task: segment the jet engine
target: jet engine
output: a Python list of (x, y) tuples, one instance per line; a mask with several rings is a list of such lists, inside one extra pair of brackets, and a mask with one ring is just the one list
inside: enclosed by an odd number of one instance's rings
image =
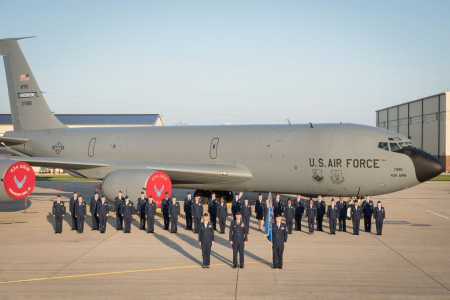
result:
[(0, 173), (2, 184), (0, 184), (0, 202), (12, 202), (16, 200), (23, 199), (29, 196), (34, 189), (36, 180), (34, 171), (30, 165), (24, 162), (16, 162), (8, 160), (0, 160)]
[(161, 200), (164, 199), (166, 191), (170, 196), (172, 189), (172, 185), (170, 177), (166, 173), (148, 169), (127, 169), (123, 170), (118, 170), (110, 173), (103, 179), (102, 188), (103, 192), (107, 199), (113, 201), (120, 190), (125, 198), (127, 194), (134, 203), (139, 198), (142, 191), (146, 192), (146, 197), (152, 196), (153, 199), (156, 203), (157, 207), (161, 207)]

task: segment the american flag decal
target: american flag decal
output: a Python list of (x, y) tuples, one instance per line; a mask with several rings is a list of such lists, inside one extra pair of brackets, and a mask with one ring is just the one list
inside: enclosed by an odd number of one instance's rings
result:
[(25, 82), (29, 81), (30, 77), (29, 74), (21, 74), (20, 76), (20, 80), (21, 82)]

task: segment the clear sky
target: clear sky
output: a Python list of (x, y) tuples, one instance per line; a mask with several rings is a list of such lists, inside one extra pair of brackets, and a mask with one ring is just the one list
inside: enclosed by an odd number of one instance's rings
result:
[[(222, 124), (283, 123), (287, 117), (294, 123), (345, 122), (375, 125), (375, 110), (389, 106), (450, 90), (450, 1), (217, 1), (1, 1), (0, 38), (36, 35), (35, 39), (23, 40), (20, 44), (42, 90), (49, 93), (45, 97), (55, 113), (159, 113), (163, 115), (167, 126), (180, 122), (190, 124)], [(4, 68), (0, 69), (0, 113), (10, 113)]]

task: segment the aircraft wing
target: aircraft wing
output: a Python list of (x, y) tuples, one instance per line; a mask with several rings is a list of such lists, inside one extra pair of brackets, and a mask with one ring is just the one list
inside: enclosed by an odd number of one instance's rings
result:
[(8, 156), (3, 159), (15, 161), (20, 161), (25, 162), (33, 166), (37, 166), (79, 171), (97, 168), (104, 169), (103, 173), (107, 174), (110, 167), (112, 171), (123, 169), (149, 169), (164, 172), (168, 174), (174, 184), (196, 183), (200, 184), (209, 183), (217, 183), (242, 182), (252, 178), (251, 173), (244, 167), (232, 164), (191, 163), (144, 162), (110, 161), (82, 159), (42, 157), (16, 156)]
[(111, 165), (102, 161), (88, 160), (78, 159), (62, 158), (40, 157), (18, 156), (6, 156), (4, 159), (8, 160), (25, 162), (32, 166), (38, 166), (54, 168), (79, 170), (95, 168), (100, 167), (106, 167)]

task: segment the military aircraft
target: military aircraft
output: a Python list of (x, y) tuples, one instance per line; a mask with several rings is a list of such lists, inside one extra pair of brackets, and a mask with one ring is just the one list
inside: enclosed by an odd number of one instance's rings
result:
[(108, 199), (113, 200), (119, 190), (136, 199), (143, 190), (159, 202), (166, 192), (171, 193), (172, 187), (195, 189), (195, 196), (208, 197), (212, 191), (230, 200), (232, 191), (249, 192), (254, 191), (265, 192), (298, 193), (305, 195), (333, 195), (354, 196), (366, 194), (376, 195), (394, 192), (411, 187), (435, 177), (445, 170), (443, 164), (432, 155), (415, 147), (408, 138), (397, 133), (379, 128), (353, 124), (294, 124), (272, 125), (130, 127), (124, 128), (68, 128), (57, 119), (49, 108), (18, 43), (21, 38), (0, 39), (0, 52), (4, 61), (14, 131), (6, 132), (0, 140), (15, 155), (0, 159), (0, 174), (2, 181), (0, 192), (0, 203), (26, 197), (33, 191), (35, 178), (31, 166), (38, 166), (64, 169), (71, 175), (102, 180), (101, 188)]

